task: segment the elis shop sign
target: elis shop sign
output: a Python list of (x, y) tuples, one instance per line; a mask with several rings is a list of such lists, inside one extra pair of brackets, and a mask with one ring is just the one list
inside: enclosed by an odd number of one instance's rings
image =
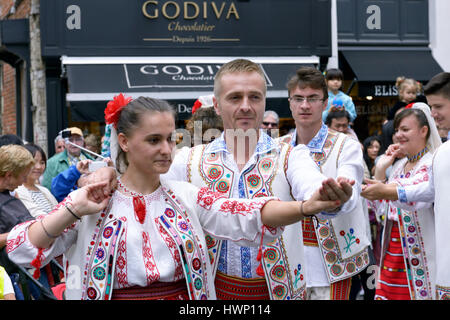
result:
[(313, 0), (291, 1), (263, 0), (252, 1), (246, 0), (182, 1), (146, 0), (76, 0), (41, 0), (41, 27), (44, 56), (87, 54), (92, 53), (105, 55), (124, 54), (136, 55), (181, 54), (172, 50), (183, 49), (183, 54), (212, 54), (199, 50), (210, 49), (226, 50), (221, 54), (260, 55), (262, 50), (268, 54), (289, 55), (331, 55), (331, 0)]

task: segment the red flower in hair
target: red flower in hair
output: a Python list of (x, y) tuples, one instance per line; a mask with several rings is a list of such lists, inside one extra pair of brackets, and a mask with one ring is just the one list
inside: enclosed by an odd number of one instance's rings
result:
[(192, 108), (192, 114), (194, 114), (200, 107), (201, 109), (202, 103), (198, 100), (196, 100)]
[(113, 100), (109, 101), (106, 108), (104, 112), (105, 114), (105, 122), (108, 124), (113, 124), (116, 129), (117, 129), (117, 124), (122, 110), (126, 105), (132, 101), (132, 97), (125, 97), (121, 92), (120, 94), (114, 97)]

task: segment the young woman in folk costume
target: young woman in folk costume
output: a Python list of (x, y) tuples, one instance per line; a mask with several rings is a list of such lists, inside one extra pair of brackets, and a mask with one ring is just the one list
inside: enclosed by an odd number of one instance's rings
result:
[(387, 167), (391, 166), (396, 158), (402, 159), (393, 164), (392, 172), (386, 184), (370, 180), (368, 186), (363, 189), (362, 196), (372, 200), (387, 199), (382, 201), (378, 210), (385, 211), (385, 224), (380, 268), (379, 286), (377, 287), (375, 299), (404, 300), (412, 300), (433, 299), (435, 288), (435, 233), (434, 212), (432, 203), (419, 202), (415, 203), (401, 203), (402, 197), (401, 192), (397, 193), (397, 187), (403, 187), (429, 180), (434, 152), (442, 144), (428, 105), (421, 103), (414, 103), (411, 108), (407, 108), (396, 115), (394, 121), (394, 126), (398, 143), (390, 146), (377, 164), (375, 176), (376, 180), (384, 180), (384, 174)]
[(117, 159), (116, 167), (121, 174), (117, 181), (117, 188), (110, 197), (102, 194), (102, 188), (106, 183), (91, 184), (73, 192), (50, 214), (39, 217), (37, 221), (19, 225), (9, 234), (7, 251), (11, 259), (23, 265), (31, 264), (38, 267), (64, 252), (66, 260), (66, 299), (215, 299), (214, 283), (205, 238), (205, 232), (219, 239), (231, 240), (247, 245), (260, 245), (261, 238), (266, 242), (272, 241), (281, 235), (283, 225), (294, 223), (306, 216), (326, 210), (333, 210), (340, 204), (335, 201), (321, 201), (319, 189), (307, 202), (282, 202), (272, 198), (261, 198), (257, 200), (229, 199), (220, 194), (182, 182), (160, 180), (160, 174), (167, 172), (171, 164), (171, 155), (174, 147), (173, 136), (175, 128), (174, 111), (168, 102), (142, 97), (132, 101), (119, 95), (105, 109), (106, 121), (114, 124), (111, 140), (112, 159)]

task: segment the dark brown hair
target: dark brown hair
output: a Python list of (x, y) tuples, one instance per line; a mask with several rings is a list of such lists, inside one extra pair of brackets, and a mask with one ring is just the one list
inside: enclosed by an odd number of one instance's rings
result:
[[(162, 113), (167, 112), (171, 114), (175, 121), (176, 116), (176, 112), (173, 106), (166, 101), (147, 97), (142, 97), (142, 96), (132, 101), (122, 109), (117, 125), (117, 134), (122, 133), (126, 136), (131, 136), (132, 132), (139, 126), (142, 115), (148, 112), (158, 112)], [(128, 166), (128, 162), (126, 158), (126, 155), (119, 146), (116, 164), (117, 170), (121, 173), (122, 165)]]
[(409, 116), (414, 115), (419, 124), (420, 129), (421, 128), (425, 125), (428, 129), (428, 130), (426, 138), (427, 141), (431, 133), (430, 125), (429, 124), (427, 118), (425, 114), (422, 110), (418, 109), (408, 108), (410, 109), (405, 109), (396, 114), (394, 118), (394, 129), (397, 130), (400, 125), (401, 121), (405, 118)]
[(309, 87), (314, 89), (323, 90), (323, 98), (325, 101), (328, 97), (328, 90), (325, 79), (322, 73), (318, 69), (311, 67), (303, 67), (298, 69), (295, 75), (289, 80), (287, 84), (287, 88), (289, 93), (296, 88), (304, 88)]
[(425, 95), (441, 95), (445, 97), (446, 99), (450, 99), (450, 73), (448, 72), (443, 72), (434, 76), (427, 84), (424, 88), (424, 91)]

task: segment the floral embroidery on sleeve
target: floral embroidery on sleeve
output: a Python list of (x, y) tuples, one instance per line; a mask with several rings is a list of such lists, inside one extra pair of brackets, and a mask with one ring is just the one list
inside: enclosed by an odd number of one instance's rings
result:
[(205, 187), (204, 187), (199, 190), (197, 198), (197, 203), (202, 207), (206, 209), (210, 209), (214, 202), (218, 200), (223, 198), (227, 198), (228, 197), (224, 194), (219, 192), (214, 192), (209, 189)]

